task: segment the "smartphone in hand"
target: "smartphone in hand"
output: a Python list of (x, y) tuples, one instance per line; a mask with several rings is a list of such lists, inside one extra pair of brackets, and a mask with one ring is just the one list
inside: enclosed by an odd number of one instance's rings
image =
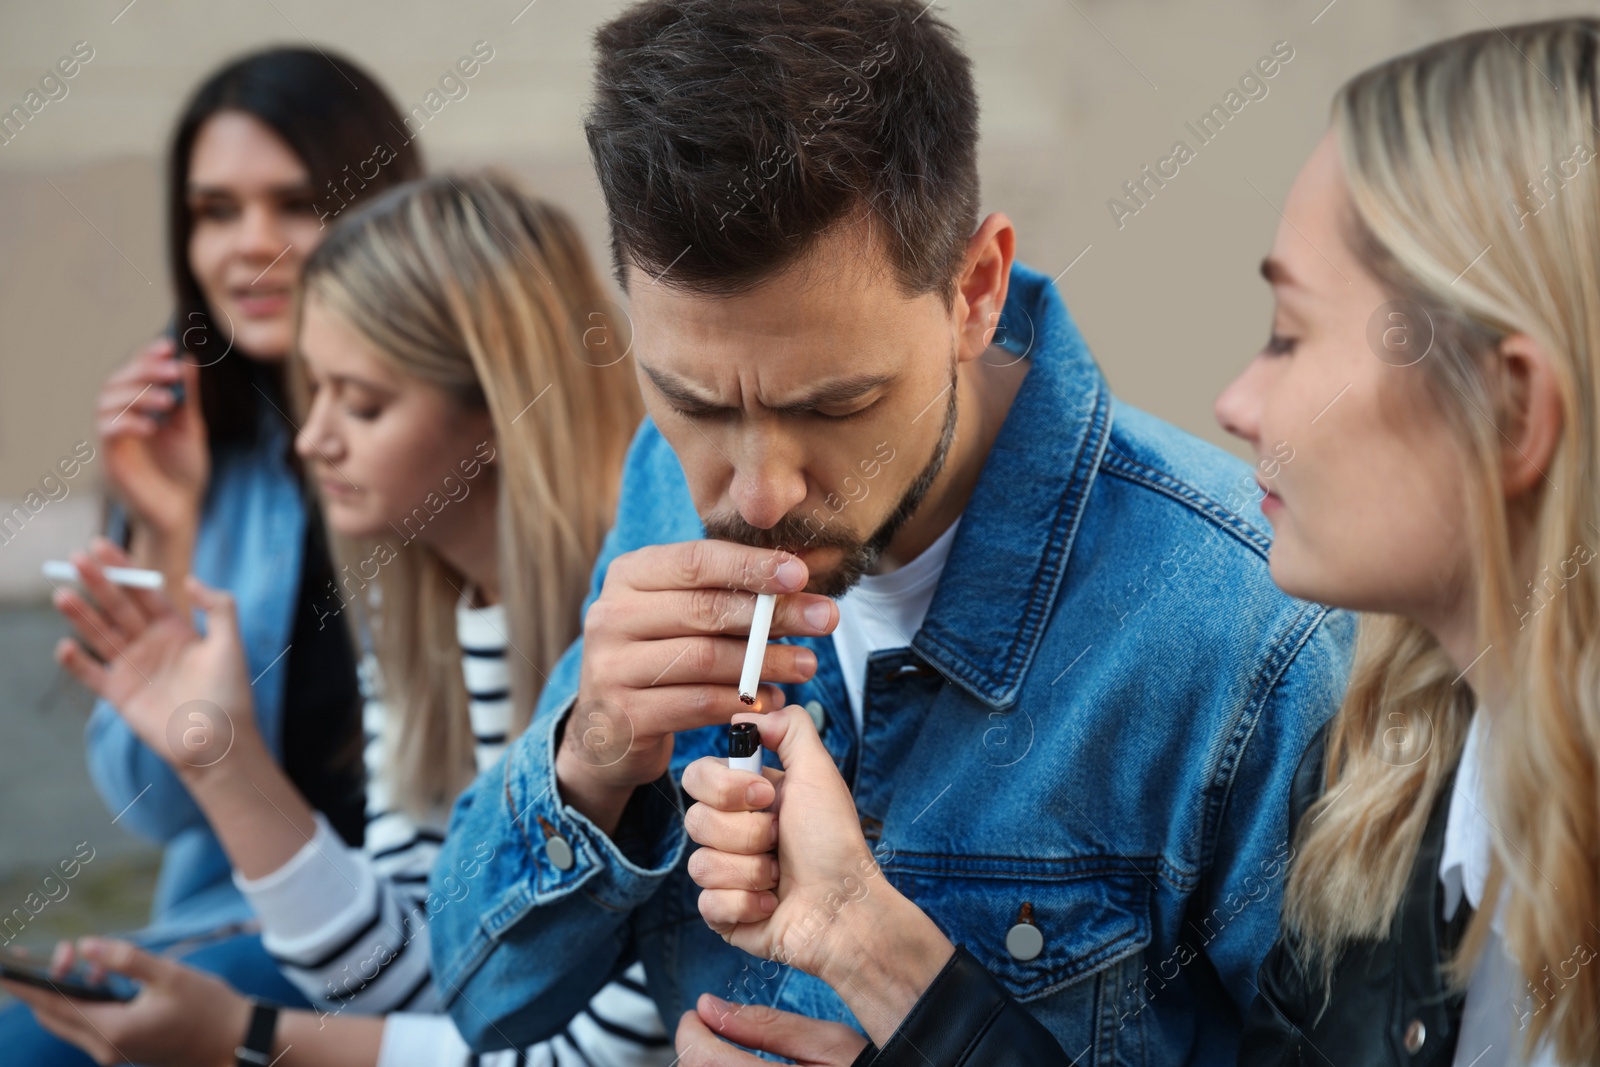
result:
[[(164, 412), (157, 413), (154, 417), (155, 421), (159, 423), (166, 421), (176, 409), (184, 403), (186, 390), (185, 385), (181, 380), (166, 387), (171, 394), (174, 402), (173, 407)], [(180, 358), (184, 350), (183, 343), (175, 316), (169, 323), (165, 331), (165, 335), (173, 344), (174, 355)]]
[(88, 967), (78, 963), (62, 977), (53, 977), (47, 964), (19, 956), (10, 951), (0, 951), (0, 976), (5, 978), (79, 999), (103, 1002), (123, 1002), (133, 999), (139, 990), (130, 980), (118, 975), (108, 975), (105, 981), (92, 984), (88, 979)]

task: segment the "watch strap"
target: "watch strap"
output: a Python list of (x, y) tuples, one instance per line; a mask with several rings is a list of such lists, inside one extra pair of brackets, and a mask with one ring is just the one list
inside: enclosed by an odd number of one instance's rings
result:
[(235, 1062), (238, 1067), (267, 1067), (272, 1063), (271, 1050), (275, 1034), (279, 1011), (278, 1007), (252, 999), (252, 1012), (243, 1043), (235, 1048)]

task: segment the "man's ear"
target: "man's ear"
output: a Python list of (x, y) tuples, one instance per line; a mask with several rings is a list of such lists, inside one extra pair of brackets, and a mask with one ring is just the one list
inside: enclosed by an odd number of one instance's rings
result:
[(1497, 349), (1501, 390), (1502, 480), (1508, 499), (1520, 496), (1541, 481), (1552, 460), (1562, 432), (1564, 415), (1561, 392), (1555, 369), (1544, 347), (1529, 334), (1515, 333), (1504, 339)]
[(1005, 304), (1010, 272), (1014, 260), (1015, 230), (1010, 219), (1002, 213), (993, 213), (986, 217), (969, 241), (962, 273), (958, 280), (955, 304), (960, 334), (959, 359), (963, 361), (980, 358), (991, 344)]

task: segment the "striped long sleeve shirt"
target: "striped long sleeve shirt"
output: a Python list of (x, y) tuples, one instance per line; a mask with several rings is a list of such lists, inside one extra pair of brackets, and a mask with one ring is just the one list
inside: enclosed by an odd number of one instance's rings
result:
[[(363, 849), (346, 847), (319, 812), (313, 838), (280, 868), (256, 880), (233, 876), (261, 920), (263, 944), (289, 979), (324, 1013), (387, 1014), (378, 1067), (481, 1065), (665, 1067), (674, 1061), (671, 1042), (645, 989), (642, 965), (636, 962), (599, 992), (560, 1034), (530, 1048), (473, 1056), (438, 1003), (429, 968), (428, 918), (472, 896), (474, 870), (455, 871), (442, 881), (443, 894), (429, 892), (429, 878), (449, 818), (447, 809), (420, 821), (406, 814), (395, 801), (384, 773), (386, 737), (395, 726), (383, 702), (374, 662), (369, 655), (362, 667), (364, 762), (367, 774), (367, 822)], [(511, 711), (504, 616), (500, 605), (475, 610), (464, 597), (457, 607), (457, 635), (461, 647), (478, 771), (493, 765), (505, 751)]]

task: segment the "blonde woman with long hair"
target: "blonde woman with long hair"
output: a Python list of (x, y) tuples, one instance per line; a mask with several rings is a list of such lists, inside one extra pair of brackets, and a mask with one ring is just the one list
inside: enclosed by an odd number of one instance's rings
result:
[(1334, 98), (1331, 128), (1295, 182), (1264, 271), (1276, 298), (1270, 343), (1217, 402), (1218, 420), (1267, 458), (1285, 444), (1294, 456), (1262, 478), (1263, 510), (1273, 525), (1272, 576), (1291, 595), (1365, 611), (1344, 704), (1301, 761), (1292, 803), (1293, 853), (1279, 940), (1263, 966), (1242, 1053), (1242, 1063), (1600, 1064), (1600, 1051), (1600, 775), (1600, 537), (1600, 174), (1592, 164), (1599, 117), (1600, 20), (1567, 19), (1469, 34), (1387, 61), (1351, 79)]
[[(567, 216), (494, 174), (433, 178), (392, 191), (340, 223), (306, 263), (296, 359), (297, 449), (320, 492), (339, 568), (318, 612), (323, 625), (348, 625), (370, 648), (366, 713), (367, 823), (363, 849), (346, 848), (267, 757), (254, 722), (232, 600), (192, 579), (188, 588), (208, 616), (203, 639), (165, 596), (108, 585), (101, 568), (123, 559), (107, 542), (75, 558), (97, 603), (73, 620), (86, 650), (67, 640), (57, 654), (74, 674), (113, 703), (151, 747), (167, 755), (227, 848), (237, 883), (263, 922), (263, 944), (317, 1010), (272, 1012), (205, 975), (120, 942), (92, 941), (57, 951), (60, 969), (79, 959), (143, 983), (128, 1004), (86, 1004), (8, 983), (50, 1029), (103, 1061), (205, 1065), (231, 1061), (236, 1049), (294, 1064), (464, 1064), (471, 1058), (431, 983), (427, 920), (468, 898), (493, 850), (477, 849), (450, 870), (432, 870), (454, 798), (525, 725), (543, 679), (578, 630), (588, 574), (611, 518), (624, 450), (642, 412), (630, 368), (617, 365), (630, 343)], [(509, 1064), (668, 1064), (673, 1053), (635, 963), (563, 1029), (534, 1047), (501, 1053)]]

